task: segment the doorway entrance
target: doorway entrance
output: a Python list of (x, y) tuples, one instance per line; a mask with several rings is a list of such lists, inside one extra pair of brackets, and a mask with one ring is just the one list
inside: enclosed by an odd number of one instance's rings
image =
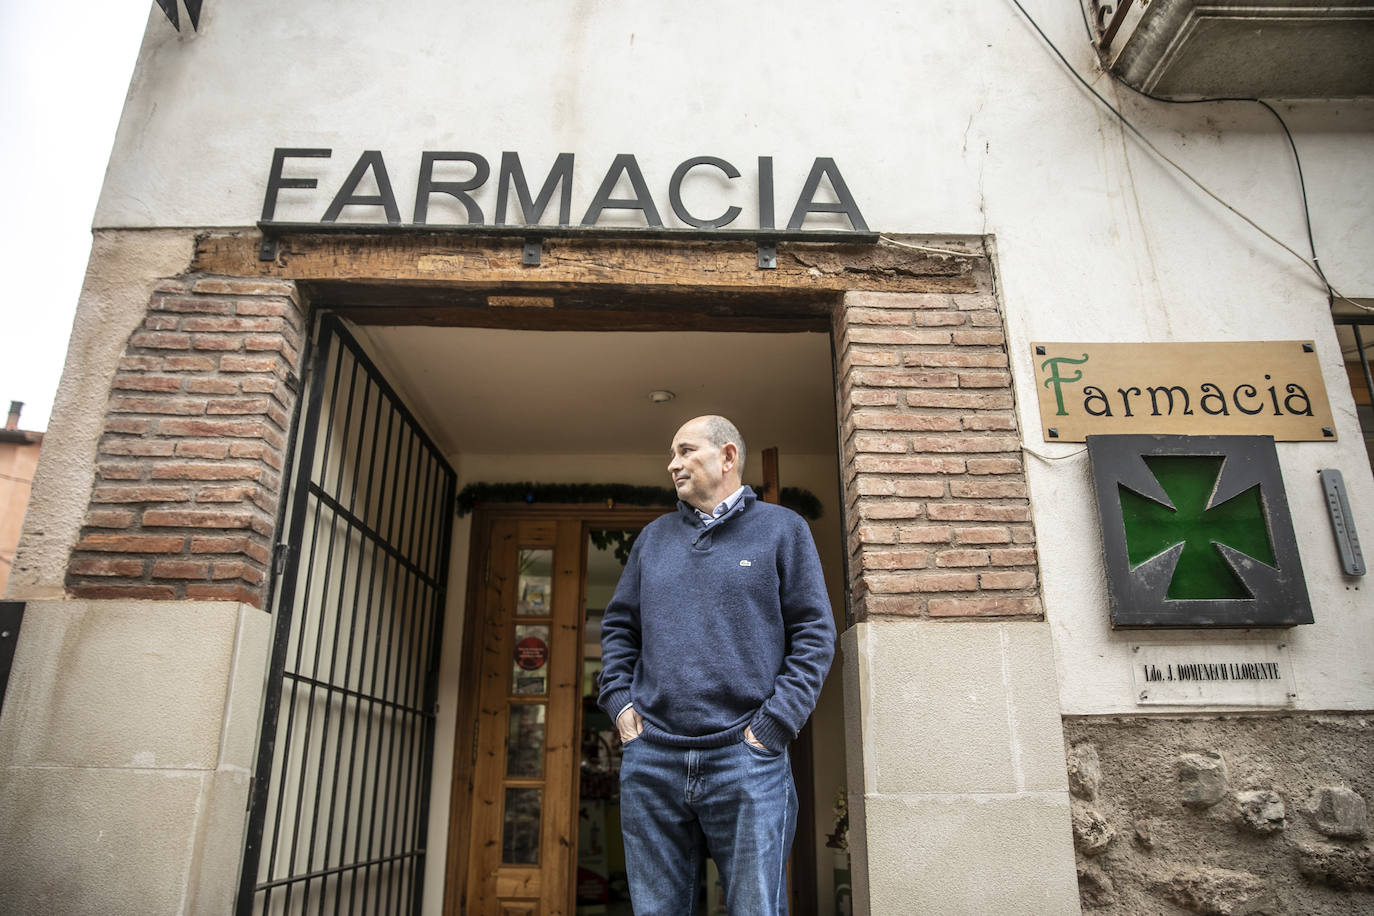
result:
[[(460, 518), (457, 544), (454, 593), (467, 578), (469, 605), (450, 604), (450, 632), (457, 634), (458, 614), (482, 614), (479, 588), (489, 574), (481, 564), (483, 514), (495, 500), (519, 502), (519, 512), (537, 512), (560, 499), (560, 489), (605, 484), (623, 510), (629, 490), (646, 486), (670, 492), (666, 450), (674, 430), (684, 419), (702, 412), (736, 412), (751, 446), (744, 479), (758, 490), (763, 478), (763, 450), (779, 445), (782, 482), (815, 494), (824, 507), (813, 530), (824, 560), (834, 608), (842, 608), (844, 579), (830, 341), (824, 332), (674, 332), (538, 331), (461, 327), (364, 326), (359, 335), (407, 393), (421, 418), (430, 419), (459, 473), (459, 490), (474, 488), (486, 507)], [(842, 698), (837, 675), (817, 717), (816, 769), (800, 783), (813, 812), (795, 842), (799, 862), (809, 849), (818, 867), (795, 869), (793, 885), (800, 898), (831, 901), (834, 864), (824, 840), (835, 828), (834, 802), (843, 783)], [(447, 912), (473, 907), (472, 852), (480, 816), (469, 774), (462, 772), (433, 803), (432, 856), (447, 845), (447, 875), (439, 892), (449, 900)], [(441, 676), (440, 725), (435, 761), (436, 787), (472, 753), (475, 736), (464, 723), (486, 721), (485, 714), (464, 712), (464, 698), (475, 696), (471, 647), (491, 644), (470, 628)], [(598, 882), (604, 879), (608, 896), (617, 889), (613, 835), (591, 836), (592, 823), (618, 823), (613, 798), (602, 795), (576, 823), (589, 830), (585, 841), (606, 840), (607, 863), (585, 862), (584, 912)], [(542, 788), (532, 783), (495, 784), (476, 793), (503, 807), (507, 789)], [(514, 641), (497, 651), (513, 688)], [(672, 390), (677, 397), (665, 406), (649, 400), (651, 389)], [(580, 884), (575, 856), (563, 887)], [(511, 692), (499, 699), (518, 706), (532, 703)], [(504, 829), (501, 810), (491, 811), (490, 827)], [(443, 734), (444, 719), (458, 723), (450, 740)], [(492, 732), (510, 742), (509, 722)], [(572, 828), (568, 839), (581, 850), (583, 837)], [(500, 833), (486, 841), (493, 849), (504, 842)], [(573, 813), (574, 795), (564, 796), (569, 811)], [(575, 901), (567, 901), (562, 912), (573, 913)], [(590, 602), (578, 610), (600, 610)], [(540, 798), (548, 805), (547, 783)], [(450, 811), (446, 830), (440, 817)]]
[[(844, 605), (829, 339), (823, 332), (749, 332), (580, 332), (338, 323), (370, 365), (457, 474), (456, 487), (485, 482), (598, 483), (667, 489), (665, 446), (677, 424), (692, 414), (721, 410), (739, 415), (756, 448), (781, 444), (786, 482), (819, 495), (826, 517), (815, 530), (836, 609)], [(442, 616), (445, 636), (437, 670), (422, 665), (413, 678), (437, 678), (432, 736), (418, 738), (427, 766), (426, 829), (417, 809), (408, 822), (416, 868), (407, 875), (400, 909), (417, 914), (484, 912), (488, 901), (510, 903), (502, 912), (577, 913), (577, 889), (584, 889), (583, 913), (610, 912), (619, 891), (614, 840), (614, 752), (591, 754), (585, 781), (578, 750), (591, 738), (582, 701), (583, 670), (589, 608), (582, 577), (591, 529), (638, 528), (663, 509), (588, 515), (586, 506), (550, 523), (509, 557), (516, 569), (498, 575), (518, 583), (522, 549), (562, 551), (573, 561), (548, 556), (550, 581), (540, 613), (516, 614), (513, 602), (502, 622), (480, 632), (471, 627), (490, 616), (473, 593), (497, 576), (484, 543), (500, 543), (494, 532), (483, 534), (492, 506), (457, 521), (445, 571), (452, 583)], [(316, 844), (302, 833), (294, 870), (254, 874), (259, 904), (285, 902), (284, 892), (266, 887), (294, 876), (312, 889), (309, 901), (298, 889), (284, 912), (309, 912), (361, 893), (352, 874), (391, 874), (364, 856), (356, 873), (344, 872), (338, 844), (327, 841), (334, 756), (304, 758), (304, 785), (325, 799)], [(831, 830), (831, 803), (843, 779), (842, 704), (835, 676), (816, 718), (825, 720), (816, 773), (798, 784), (818, 814), (799, 826), (795, 852), (824, 862), (828, 879), (830, 858), (815, 841)], [(798, 899), (828, 899), (831, 891), (805, 867), (793, 873)], [(677, 402), (654, 417), (642, 378), (676, 389)], [(501, 657), (508, 688), (489, 695), (481, 671), (487, 657)], [(356, 462), (357, 445), (322, 445), (336, 467)], [(347, 427), (324, 420), (317, 433), (327, 439)], [(745, 479), (758, 489), (760, 462), (754, 462)], [(375, 409), (375, 395), (364, 409), (360, 387), (352, 411)], [(545, 672), (544, 694), (516, 692), (532, 689)], [(314, 721), (318, 731), (327, 704), (320, 702)], [(416, 803), (421, 774), (416, 772), (410, 796)], [(575, 536), (558, 529), (575, 516)], [(337, 709), (329, 714), (331, 734), (341, 718)], [(528, 746), (543, 740), (542, 762)], [(347, 811), (343, 794), (332, 810)], [(557, 576), (573, 577), (561, 591)], [(305, 380), (312, 398), (317, 378)], [(498, 728), (482, 731), (499, 714)], [(559, 655), (560, 642), (576, 654)]]

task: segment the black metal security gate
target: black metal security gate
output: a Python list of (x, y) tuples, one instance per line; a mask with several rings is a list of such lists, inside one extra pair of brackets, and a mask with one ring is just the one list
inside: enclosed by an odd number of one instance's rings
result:
[(419, 914), (423, 884), (437, 675), (456, 473), (338, 319), (327, 314), (321, 322), (308, 382), (309, 396), (297, 450), (287, 538), (279, 550), (286, 562), (274, 596), (275, 633), (236, 914)]

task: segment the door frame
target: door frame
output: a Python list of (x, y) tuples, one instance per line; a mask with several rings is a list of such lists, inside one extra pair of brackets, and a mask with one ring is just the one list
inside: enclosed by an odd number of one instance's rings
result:
[[(602, 506), (591, 504), (482, 504), (473, 511), (464, 610), (453, 768), (451, 779), (443, 913), (452, 916), (466, 912), (468, 867), (472, 813), (482, 648), (486, 640), (484, 608), (485, 572), (494, 540), (492, 534), (497, 521), (580, 520), (582, 529), (578, 604), (581, 610), (577, 640), (581, 644), (585, 596), (586, 535), (589, 528), (642, 526), (674, 509), (668, 506)], [(575, 911), (576, 881), (568, 883), (568, 916)], [(581, 701), (575, 706), (574, 734), (580, 731)], [(575, 836), (569, 848), (574, 875), (577, 849)]]

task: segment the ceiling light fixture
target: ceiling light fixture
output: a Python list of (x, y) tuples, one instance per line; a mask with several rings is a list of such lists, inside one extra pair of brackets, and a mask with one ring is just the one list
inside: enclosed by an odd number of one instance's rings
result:
[(651, 390), (648, 396), (651, 403), (658, 404), (666, 403), (674, 399), (676, 396), (674, 392), (664, 389)]

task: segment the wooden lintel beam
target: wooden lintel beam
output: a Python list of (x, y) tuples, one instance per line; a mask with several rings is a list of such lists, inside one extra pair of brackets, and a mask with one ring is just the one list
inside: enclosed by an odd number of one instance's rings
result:
[(484, 308), (466, 306), (392, 307), (336, 306), (326, 300), (316, 304), (334, 310), (357, 325), (410, 325), (448, 327), (486, 327), (513, 330), (566, 331), (695, 331), (780, 333), (829, 331), (830, 318), (815, 316), (786, 318), (719, 316), (690, 312), (629, 312), (598, 310)]
[(301, 280), (298, 287), (315, 302), (327, 302), (337, 306), (391, 307), (477, 307), (546, 308), (638, 311), (690, 311), (727, 316), (795, 317), (801, 315), (829, 316), (839, 297), (835, 291), (818, 291), (759, 289), (703, 291), (691, 285), (648, 293), (643, 287), (614, 284), (579, 285), (550, 283), (546, 285), (508, 284), (492, 287), (447, 286), (435, 283), (319, 280)]
[(545, 238), (539, 267), (522, 264), (522, 240), (508, 237), (362, 234), (290, 234), (279, 237), (274, 260), (259, 260), (260, 235), (255, 231), (207, 233), (198, 240), (193, 270), (225, 276), (433, 285), (452, 290), (468, 289), (621, 286), (646, 294), (681, 292), (686, 285), (700, 295), (720, 294), (808, 292), (814, 294), (855, 290), (917, 292), (966, 292), (976, 290), (984, 259), (951, 257), (883, 244), (779, 242), (776, 269), (758, 269), (756, 246), (746, 241)]
[(532, 289), (510, 285), (494, 291), (429, 285), (330, 280), (300, 282), (301, 291), (315, 307), (336, 311), (357, 323), (518, 328), (533, 330), (672, 330), (785, 332), (796, 331), (827, 331), (840, 296), (832, 292), (735, 290), (705, 294), (691, 287), (648, 296), (642, 289), (617, 285), (576, 287), (564, 284)]

